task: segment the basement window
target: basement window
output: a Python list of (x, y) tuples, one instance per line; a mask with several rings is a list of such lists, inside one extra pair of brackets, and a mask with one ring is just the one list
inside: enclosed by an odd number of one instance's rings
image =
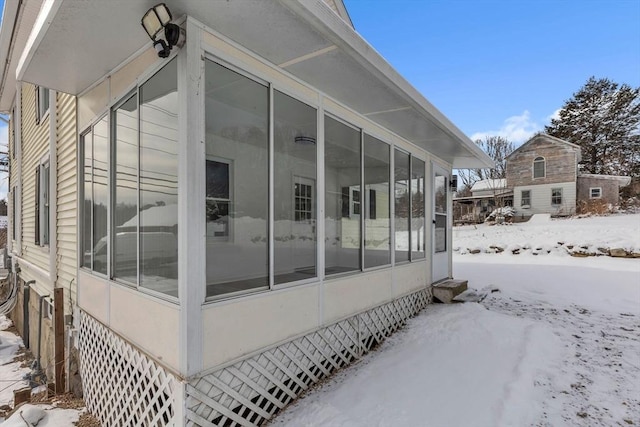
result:
[(602, 196), (602, 191), (601, 187), (591, 187), (590, 190), (590, 199), (600, 199)]

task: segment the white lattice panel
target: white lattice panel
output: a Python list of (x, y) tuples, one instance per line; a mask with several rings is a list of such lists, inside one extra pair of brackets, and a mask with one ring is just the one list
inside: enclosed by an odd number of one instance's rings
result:
[(377, 345), (399, 328), (409, 319), (432, 301), (431, 289), (425, 289), (319, 330), (197, 379), (187, 385), (187, 426), (215, 426), (219, 427), (258, 426), (275, 415), (280, 410), (312, 385), (349, 364)]
[(136, 426), (151, 426), (158, 427), (183, 425), (174, 419), (175, 405), (174, 391), (179, 385), (174, 376), (168, 373), (160, 366), (87, 314), (81, 311), (79, 343), (81, 376), (83, 383), (84, 397), (88, 408), (100, 421), (103, 426), (115, 427)]

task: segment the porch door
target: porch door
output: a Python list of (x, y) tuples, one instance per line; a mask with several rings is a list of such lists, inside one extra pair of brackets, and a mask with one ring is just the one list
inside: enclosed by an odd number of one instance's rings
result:
[(447, 171), (433, 163), (433, 203), (432, 226), (432, 283), (449, 278), (449, 260), (448, 235), (449, 230), (448, 226), (450, 213), (448, 207), (448, 184), (450, 175)]

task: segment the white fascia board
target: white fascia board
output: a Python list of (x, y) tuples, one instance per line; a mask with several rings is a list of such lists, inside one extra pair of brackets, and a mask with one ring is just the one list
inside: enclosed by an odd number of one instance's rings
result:
[(465, 164), (473, 163), (473, 165), (460, 167), (468, 167), (491, 168), (495, 166), (493, 160), (488, 156), (472, 141), (405, 79), (365, 40), (351, 27), (336, 14), (321, 0), (279, 0), (297, 14), (313, 25), (315, 29), (325, 36), (336, 45), (342, 48), (351, 57), (369, 70), (388, 87), (392, 89), (425, 116), (425, 119), (430, 120), (460, 143), (473, 157), (477, 158), (480, 162), (461, 162)]
[(16, 78), (19, 82), (23, 80), (24, 74), (40, 44), (47, 32), (55, 16), (64, 0), (45, 0), (41, 8), (25, 47), (22, 55), (18, 63), (16, 71)]
[(11, 108), (15, 94), (15, 81), (10, 77), (8, 72), (10, 65), (10, 54), (12, 50), (12, 44), (15, 43), (14, 35), (16, 19), (19, 11), (19, 2), (13, 1), (5, 1), (2, 13), (2, 20), (0, 26), (0, 65), (0, 98), (2, 106), (0, 113), (8, 114)]

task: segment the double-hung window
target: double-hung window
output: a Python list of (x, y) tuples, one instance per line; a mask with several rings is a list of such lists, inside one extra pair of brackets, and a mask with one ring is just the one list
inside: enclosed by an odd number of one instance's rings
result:
[(530, 207), (531, 203), (531, 190), (522, 190), (521, 193), (521, 206), (524, 207)]
[(552, 197), (551, 202), (554, 206), (563, 204), (562, 203), (562, 189), (560, 188), (554, 188), (556, 189), (552, 189)]

